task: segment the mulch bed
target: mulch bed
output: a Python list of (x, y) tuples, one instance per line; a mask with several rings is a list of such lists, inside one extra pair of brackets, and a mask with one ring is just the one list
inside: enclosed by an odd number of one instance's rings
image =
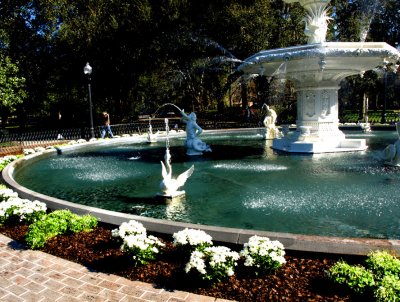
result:
[[(116, 227), (101, 224), (90, 232), (59, 236), (48, 241), (42, 251), (89, 267), (98, 271), (115, 274), (132, 280), (136, 280), (154, 284), (158, 287), (186, 291), (198, 294), (231, 300), (252, 302), (259, 301), (371, 301), (370, 297), (358, 297), (335, 285), (326, 279), (326, 271), (339, 259), (344, 259), (350, 263), (361, 262), (361, 258), (321, 254), (285, 252), (287, 263), (279, 269), (266, 275), (256, 276), (242, 265), (238, 266), (235, 275), (222, 282), (215, 284), (209, 284), (184, 273), (184, 267), (185, 263), (179, 253), (173, 246), (171, 240), (172, 236), (161, 238), (166, 245), (164, 252), (159, 256), (157, 260), (146, 265), (135, 267), (130, 258), (121, 251), (119, 244), (114, 241), (111, 236), (111, 230)], [(23, 244), (28, 227), (27, 225), (16, 224), (0, 226), (1, 233)], [(243, 246), (229, 246), (238, 252)]]

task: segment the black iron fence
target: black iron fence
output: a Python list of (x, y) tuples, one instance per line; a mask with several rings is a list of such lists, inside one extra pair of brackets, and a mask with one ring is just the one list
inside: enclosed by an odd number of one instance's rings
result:
[[(91, 137), (91, 132), (89, 127), (82, 127), (80, 128), (70, 128), (34, 131), (15, 129), (0, 129), (0, 156), (22, 153), (24, 149), (61, 144), (74, 140), (82, 139), (89, 140)], [(132, 123), (111, 125), (113, 134), (119, 136), (126, 134), (142, 134), (147, 132), (149, 128), (149, 120), (144, 120)], [(198, 120), (198, 124), (205, 130), (215, 129), (242, 128), (259, 127), (259, 122), (238, 122), (220, 121)], [(152, 119), (151, 124), (153, 131), (161, 130), (165, 130), (165, 119)], [(184, 129), (184, 124), (181, 123), (179, 119), (168, 119), (169, 129)], [(95, 138), (100, 138), (101, 134), (101, 127), (97, 125), (94, 129)]]

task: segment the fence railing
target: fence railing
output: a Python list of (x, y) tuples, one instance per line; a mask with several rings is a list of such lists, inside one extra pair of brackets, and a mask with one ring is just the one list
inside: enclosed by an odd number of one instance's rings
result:
[[(52, 145), (62, 144), (72, 140), (84, 139), (88, 141), (91, 137), (91, 130), (86, 126), (81, 128), (71, 128), (36, 131), (29, 131), (0, 129), (0, 156), (15, 154), (21, 154), (24, 149), (39, 147), (40, 146), (44, 147)], [(111, 129), (114, 135), (120, 136), (124, 134), (142, 134), (147, 132), (149, 127), (149, 122), (146, 120), (132, 123), (111, 125)], [(242, 128), (257, 127), (259, 123), (249, 122), (230, 122), (220, 121), (198, 120), (199, 125), (206, 130), (213, 129)], [(165, 130), (165, 122), (162, 118), (156, 120), (152, 120), (151, 124), (153, 131), (161, 130)], [(185, 127), (178, 120), (170, 120), (169, 125), (170, 129)], [(94, 129), (95, 138), (100, 138), (101, 134), (101, 127), (97, 125)]]

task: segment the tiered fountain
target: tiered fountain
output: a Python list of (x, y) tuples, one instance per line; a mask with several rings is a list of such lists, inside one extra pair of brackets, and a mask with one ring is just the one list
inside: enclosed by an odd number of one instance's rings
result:
[(394, 64), (400, 57), (398, 50), (386, 43), (380, 42), (325, 42), (328, 21), (327, 10), (328, 0), (283, 0), (287, 3), (299, 2), (307, 11), (305, 33), (308, 37), (308, 45), (262, 51), (246, 59), (239, 69), (247, 74), (258, 74), (291, 80), (297, 92), (297, 129), (295, 133), (274, 139), (272, 148), (288, 152), (313, 153), (356, 151), (366, 150), (367, 146), (364, 139), (346, 139), (344, 133), (339, 130), (338, 107), (338, 93), (340, 81), (351, 75), (363, 74), (366, 70), (370, 70), (379, 65)]

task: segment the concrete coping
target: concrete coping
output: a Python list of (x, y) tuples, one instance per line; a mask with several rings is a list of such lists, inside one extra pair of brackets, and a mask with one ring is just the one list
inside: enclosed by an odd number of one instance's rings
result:
[[(294, 251), (349, 255), (366, 255), (372, 251), (379, 250), (387, 250), (393, 252), (397, 255), (400, 255), (400, 240), (363, 238), (348, 238), (306, 235), (242, 229), (196, 224), (172, 221), (146, 217), (107, 210), (78, 204), (48, 196), (31, 190), (20, 185), (14, 180), (13, 175), (16, 170), (23, 168), (35, 161), (40, 160), (52, 153), (57, 152), (54, 150), (47, 150), (41, 154), (40, 152), (24, 157), (12, 162), (3, 169), (2, 173), (2, 177), (6, 184), (23, 198), (42, 201), (52, 210), (68, 209), (75, 213), (82, 215), (86, 214), (90, 214), (96, 217), (102, 222), (117, 226), (124, 222), (131, 220), (135, 220), (142, 223), (148, 231), (161, 234), (170, 235), (185, 228), (196, 229), (203, 230), (212, 237), (214, 241), (231, 244), (245, 244), (251, 236), (255, 235), (267, 237), (273, 240), (279, 240), (284, 246), (286, 250)], [(118, 143), (128, 139), (139, 142), (143, 139), (142, 138), (119, 138), (107, 141), (90, 142), (89, 144), (94, 145), (108, 143)], [(86, 146), (88, 144), (79, 144), (62, 147), (62, 150), (68, 150)], [(213, 130), (208, 133), (217, 131)]]

